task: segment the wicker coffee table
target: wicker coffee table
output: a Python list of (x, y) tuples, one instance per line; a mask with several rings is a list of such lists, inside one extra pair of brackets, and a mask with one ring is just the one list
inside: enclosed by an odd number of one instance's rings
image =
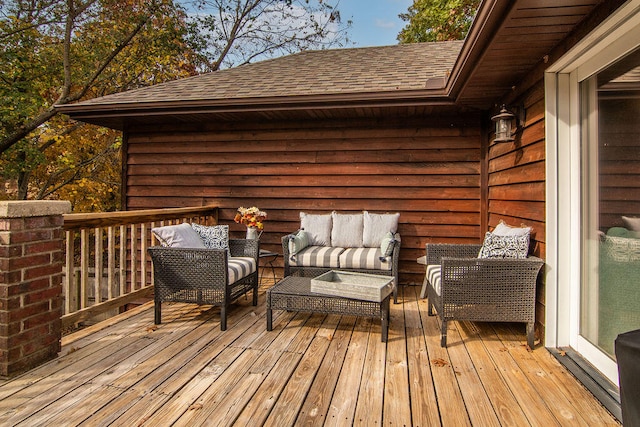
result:
[(387, 343), (390, 299), (391, 292), (381, 302), (376, 302), (314, 293), (310, 292), (311, 278), (305, 277), (287, 276), (267, 291), (267, 330), (272, 331), (272, 310), (277, 309), (291, 311), (299, 311), (319, 313), (349, 315), (371, 317), (381, 319), (382, 332), (381, 341)]

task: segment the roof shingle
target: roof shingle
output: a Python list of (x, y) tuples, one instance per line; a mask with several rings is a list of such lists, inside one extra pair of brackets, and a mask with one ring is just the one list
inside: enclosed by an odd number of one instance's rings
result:
[(286, 97), (415, 90), (425, 90), (429, 79), (446, 79), (462, 47), (463, 41), (408, 44), (374, 47), (308, 51), (214, 72), (84, 101), (75, 106), (103, 105), (187, 101), (198, 101), (271, 97)]

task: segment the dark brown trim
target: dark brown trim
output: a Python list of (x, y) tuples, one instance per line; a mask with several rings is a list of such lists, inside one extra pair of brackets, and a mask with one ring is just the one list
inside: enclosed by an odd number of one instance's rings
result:
[(455, 105), (453, 100), (440, 95), (442, 91), (424, 91), (405, 92), (399, 97), (388, 94), (384, 94), (382, 99), (354, 96), (348, 97), (343, 95), (323, 97), (291, 97), (239, 99), (235, 100), (157, 102), (134, 104), (111, 104), (89, 105), (78, 104), (55, 107), (62, 113), (67, 114), (73, 119), (121, 130), (128, 119), (144, 117), (187, 116), (215, 114), (243, 114), (277, 112), (324, 111), (346, 111), (360, 108), (375, 109), (406, 107), (441, 106), (451, 106)]
[(489, 148), (490, 144), (489, 140), (490, 134), (490, 119), (488, 114), (483, 114), (481, 118), (481, 144), (480, 167), (480, 204), (480, 235), (477, 237), (482, 240), (485, 232), (488, 231), (489, 221), (489, 182), (488, 178), (489, 162)]
[(626, 0), (609, 0), (597, 6), (568, 36), (564, 38), (562, 43), (553, 48), (544, 58), (542, 58), (520, 83), (501, 102), (510, 105), (539, 80), (540, 76), (543, 76), (546, 69), (557, 61), (578, 43), (582, 40), (608, 17), (626, 2)]
[(116, 111), (118, 116), (140, 112), (157, 112), (163, 114), (176, 114), (180, 113), (191, 114), (199, 112), (244, 112), (307, 109), (311, 107), (320, 108), (350, 108), (362, 106), (373, 107), (405, 106), (422, 105), (450, 105), (454, 102), (446, 96), (446, 92), (442, 89), (389, 91), (362, 93), (296, 96), (262, 97), (227, 99), (181, 100), (144, 102), (104, 102), (99, 104), (91, 102), (59, 105), (54, 106), (59, 112), (70, 115), (75, 118), (81, 113), (87, 114), (104, 112), (109, 113)]
[(498, 29), (516, 2), (511, 1), (491, 0), (481, 1), (481, 7), (478, 11), (474, 20), (471, 28), (460, 53), (455, 63), (445, 88), (448, 95), (455, 99), (469, 82), (469, 79), (475, 68), (491, 43)]
[(121, 207), (120, 209), (124, 211), (128, 210), (127, 203), (127, 193), (126, 191), (127, 187), (128, 165), (128, 132), (125, 128), (122, 135), (121, 160), (121, 189), (120, 193), (121, 201)]

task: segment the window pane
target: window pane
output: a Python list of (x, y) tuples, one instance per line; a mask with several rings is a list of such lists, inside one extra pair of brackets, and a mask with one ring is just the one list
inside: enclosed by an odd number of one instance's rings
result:
[(582, 168), (583, 193), (582, 198), (583, 274), (581, 300), (581, 335), (614, 358), (614, 340), (619, 333), (640, 328), (640, 53), (634, 52), (581, 84), (582, 141), (583, 145)]

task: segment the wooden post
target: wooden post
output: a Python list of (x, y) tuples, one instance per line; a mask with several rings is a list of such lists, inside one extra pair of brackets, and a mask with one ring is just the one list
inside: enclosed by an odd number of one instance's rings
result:
[(56, 357), (60, 350), (62, 303), (62, 279), (64, 264), (65, 235), (63, 229), (63, 214), (71, 212), (71, 204), (65, 201), (0, 201), (0, 376), (8, 377), (35, 367), (44, 362)]

